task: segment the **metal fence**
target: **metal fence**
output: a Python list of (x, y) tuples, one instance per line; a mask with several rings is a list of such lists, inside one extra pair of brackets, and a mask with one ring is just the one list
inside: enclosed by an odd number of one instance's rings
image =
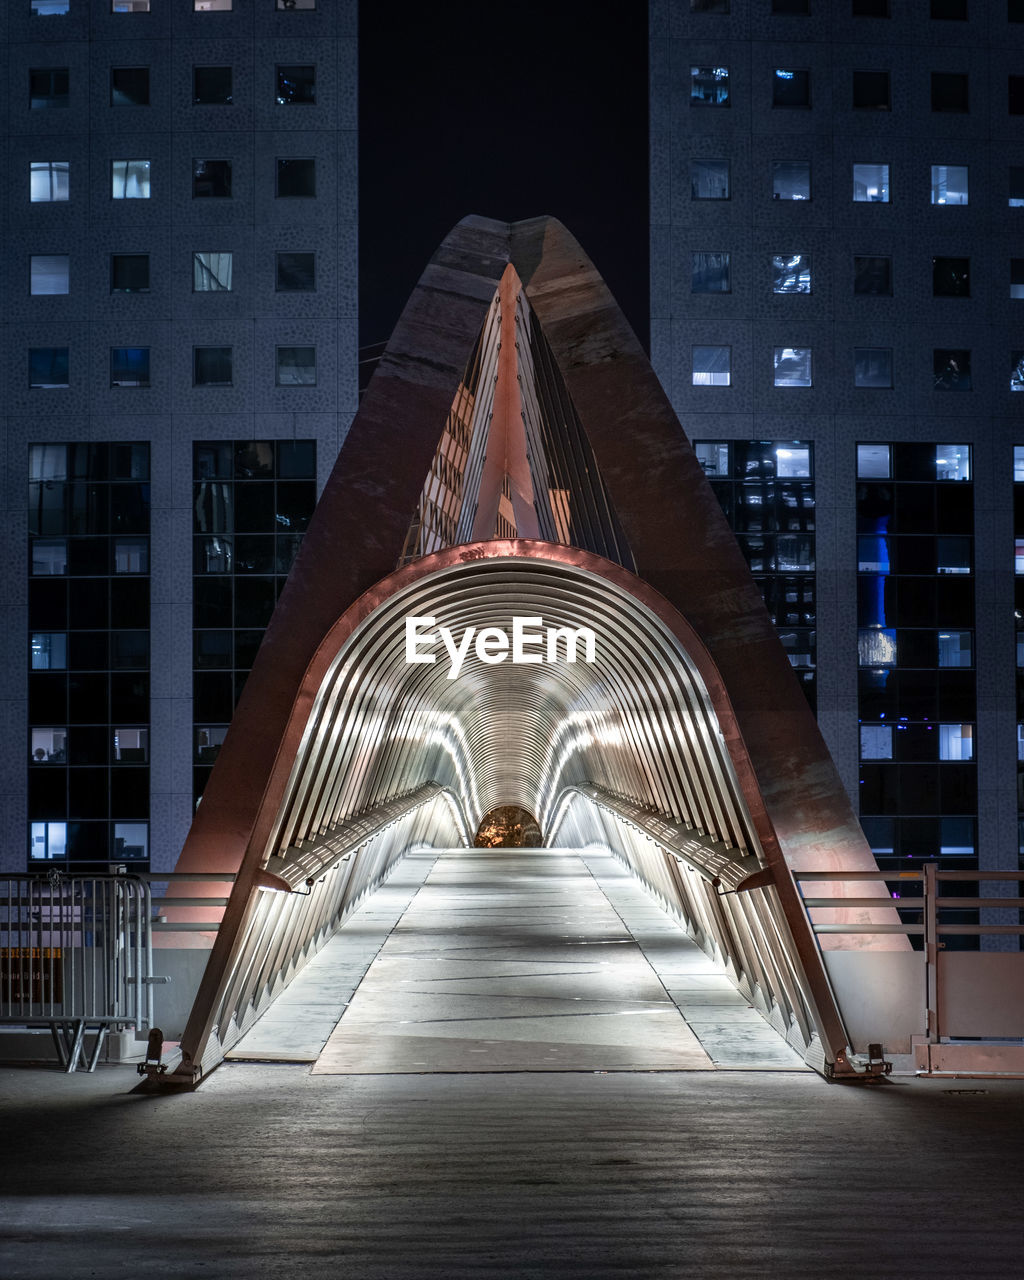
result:
[[(150, 886), (138, 876), (75, 876), (53, 871), (46, 875), (11, 875), (0, 878), (0, 1027), (49, 1027), (60, 1061), (72, 1072), (85, 1060), (91, 1071), (96, 1066), (108, 1031), (133, 1026), (142, 1031), (152, 1024)], [(84, 1055), (88, 1035), (95, 1037), (87, 1060)]]

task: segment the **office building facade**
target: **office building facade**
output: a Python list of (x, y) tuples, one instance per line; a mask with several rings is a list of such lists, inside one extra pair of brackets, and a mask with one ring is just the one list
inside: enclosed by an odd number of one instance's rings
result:
[(356, 406), (356, 4), (309, 0), (18, 0), (3, 17), (9, 91), (1, 109), (10, 165), (0, 260), (4, 288), (5, 598), (4, 864), (7, 869), (172, 868), (281, 586)]
[(1016, 870), (1019, 856), (1023, 557), (1014, 550), (1022, 525), (1024, 249), (1024, 5), (884, 0), (656, 0), (651, 5), (652, 359), (736, 532), (877, 856), (887, 869), (939, 858), (952, 867)]

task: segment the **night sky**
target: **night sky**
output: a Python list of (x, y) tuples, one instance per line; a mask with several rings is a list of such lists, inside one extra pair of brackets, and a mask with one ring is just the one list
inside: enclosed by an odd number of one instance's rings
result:
[(365, 347), (387, 339), (423, 268), (448, 230), (470, 212), (508, 221), (549, 213), (561, 219), (596, 263), (645, 346), (648, 339), (647, 0), (496, 3), (491, 0), (446, 0), (442, 5), (392, 5), (366, 0), (360, 7), (360, 342)]

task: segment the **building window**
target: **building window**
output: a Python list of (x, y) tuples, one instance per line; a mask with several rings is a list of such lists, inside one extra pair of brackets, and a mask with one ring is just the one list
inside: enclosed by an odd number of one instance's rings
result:
[(232, 161), (224, 159), (193, 159), (193, 198), (229, 198), (232, 194)]
[(710, 160), (701, 159), (690, 161), (691, 200), (722, 200), (730, 198), (730, 164), (728, 160)]
[(972, 648), (973, 633), (969, 631), (942, 631), (937, 634), (937, 667), (942, 668), (968, 668), (973, 665)]
[(311, 386), (316, 384), (316, 348), (311, 346), (279, 346), (276, 350), (276, 386)]
[(1010, 166), (1008, 176), (1008, 206), (1017, 208), (1024, 207), (1024, 166)]
[(315, 67), (310, 65), (277, 65), (276, 70), (276, 81), (277, 87), (276, 100), (279, 105), (310, 105), (316, 103)]
[(934, 257), (932, 261), (933, 267), (933, 297), (970, 297), (970, 262), (969, 258)]
[(950, 481), (965, 482), (971, 480), (970, 453), (970, 446), (959, 444), (941, 444), (935, 446), (935, 480), (940, 481)]
[(276, 193), (277, 197), (316, 197), (316, 163), (314, 158), (277, 158)]
[(30, 203), (67, 201), (69, 197), (69, 161), (51, 161), (47, 162), (33, 161), (30, 165)]
[(936, 573), (942, 575), (968, 575), (972, 572), (971, 553), (971, 537), (940, 534), (936, 540)]
[(890, 74), (886, 71), (855, 70), (852, 74), (852, 99), (854, 109), (865, 110), (880, 110), (887, 111), (891, 109), (890, 83)]
[(233, 0), (193, 0), (193, 7), (195, 12), (216, 12), (231, 11), (233, 7)]
[(148, 388), (150, 384), (150, 348), (110, 348), (110, 387), (127, 388)]
[(931, 72), (931, 108), (933, 112), (966, 113), (969, 109), (968, 76), (962, 73), (947, 73)]
[(193, 66), (193, 105), (233, 105), (233, 69), (229, 66)]
[(694, 251), (691, 255), (691, 293), (730, 293), (730, 254), (723, 252)]
[(193, 292), (231, 291), (233, 287), (233, 252), (204, 252), (196, 251), (193, 255)]
[(133, 539), (117, 538), (114, 542), (114, 574), (145, 574), (149, 572), (148, 563), (148, 539)]
[(143, 293), (150, 291), (150, 259), (148, 254), (112, 254), (111, 259), (111, 293)]
[(854, 256), (854, 294), (862, 296), (892, 296), (892, 259), (885, 256)]
[(866, 443), (857, 445), (857, 477), (865, 479), (887, 479), (891, 477), (891, 446), (887, 444)]
[(854, 385), (859, 388), (878, 389), (890, 389), (893, 385), (892, 350), (888, 348), (855, 348), (854, 353)]
[(1010, 298), (1015, 299), (1024, 299), (1024, 258), (1011, 258), (1010, 263)]
[(889, 189), (889, 164), (853, 164), (853, 191), (852, 198), (854, 202), (867, 202), (888, 203), (890, 198)]
[(859, 667), (878, 668), (895, 667), (897, 657), (896, 632), (893, 628), (871, 627), (858, 630), (858, 663)]
[(114, 727), (112, 741), (112, 758), (114, 763), (130, 763), (144, 764), (148, 762), (148, 729), (135, 727), (130, 728)]
[(1008, 114), (1024, 114), (1024, 75), (1008, 75)]
[(30, 109), (65, 108), (69, 106), (69, 69), (65, 68), (35, 68), (29, 70)]
[(66, 726), (59, 727), (33, 727), (30, 732), (30, 759), (33, 764), (57, 764), (66, 763), (66, 752), (67, 730)]
[(974, 724), (939, 724), (939, 759), (945, 761), (971, 761), (974, 757)]
[(810, 14), (810, 0), (772, 0), (771, 11), (773, 15), (779, 15), (806, 16)]
[(728, 14), (730, 11), (730, 4), (729, 0), (690, 0), (690, 12), (695, 13), (709, 13)]
[(729, 461), (729, 444), (724, 442), (695, 442), (694, 447), (695, 455), (705, 475), (714, 478), (728, 478), (730, 474)]
[(276, 290), (284, 292), (297, 292), (316, 291), (315, 254), (311, 252), (277, 252), (276, 257)]
[(779, 387), (808, 387), (812, 386), (811, 363), (811, 348), (774, 347), (774, 386)]
[(112, 13), (146, 13), (150, 12), (150, 0), (111, 0), (110, 7)]
[(69, 384), (69, 349), (65, 347), (29, 348), (29, 384), (31, 389), (49, 389), (66, 388)]
[(112, 195), (113, 199), (149, 199), (151, 194), (150, 173), (150, 160), (111, 160)]
[(809, 294), (811, 290), (811, 267), (809, 254), (783, 254), (773, 256), (772, 261), (773, 280), (772, 291), (776, 294)]
[(930, 0), (930, 17), (934, 20), (961, 20), (966, 21), (968, 17), (967, 6), (967, 0)]
[(888, 725), (876, 724), (872, 725), (860, 725), (860, 758), (867, 760), (872, 759), (889, 760), (893, 759), (892, 744), (892, 727)]
[(30, 857), (32, 861), (53, 860), (65, 860), (67, 844), (66, 835), (67, 824), (63, 822), (32, 822), (30, 826)]
[(811, 166), (809, 161), (795, 160), (776, 160), (772, 162), (773, 184), (773, 200), (811, 200)]
[(933, 361), (934, 389), (944, 391), (971, 391), (971, 351), (964, 349), (933, 349)]
[(692, 346), (692, 386), (731, 386), (731, 348), (727, 346)]
[(70, 0), (30, 0), (30, 15), (35, 16), (57, 16), (67, 14), (69, 9)]
[(67, 666), (67, 634), (63, 632), (33, 632), (31, 636), (30, 646), (31, 658), (31, 670), (65, 670)]
[(968, 205), (968, 167), (964, 166), (931, 165), (931, 205)]
[(730, 107), (729, 80), (729, 71), (727, 67), (691, 67), (691, 77), (690, 106)]
[(307, 11), (316, 10), (317, 6), (317, 0), (276, 0), (276, 9), (280, 11)]
[[(1024, 0), (1007, 0), (1007, 21), (1011, 23), (1024, 23)], [(1024, 852), (1024, 845), (1022, 845), (1022, 852)]]
[(1011, 351), (1010, 372), (1010, 392), (1024, 391), (1024, 349)]
[(64, 576), (67, 572), (67, 544), (65, 539), (42, 540), (37, 538), (32, 544), (31, 551), (32, 555), (31, 572), (33, 576)]
[(193, 347), (193, 384), (198, 387), (230, 387), (232, 383), (232, 365), (233, 349), (228, 346)]
[(69, 255), (30, 255), (30, 292), (32, 296), (65, 295), (69, 294)]
[(805, 69), (782, 69), (776, 68), (773, 73), (772, 82), (772, 105), (777, 108), (798, 107), (810, 107), (810, 71)]
[(110, 106), (148, 106), (150, 102), (150, 73), (148, 67), (116, 67), (111, 69)]

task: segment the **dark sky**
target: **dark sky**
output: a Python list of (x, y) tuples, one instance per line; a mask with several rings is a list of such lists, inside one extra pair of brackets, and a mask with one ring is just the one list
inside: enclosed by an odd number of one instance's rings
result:
[(645, 346), (648, 334), (647, 55), (646, 0), (560, 0), (496, 3), (492, 0), (446, 0), (436, 5), (387, 4), (380, 0), (364, 0), (360, 7), (360, 343), (365, 346), (387, 338), (422, 270), (445, 234), (462, 216), (473, 213), (509, 221), (548, 213), (561, 219), (593, 258)]

